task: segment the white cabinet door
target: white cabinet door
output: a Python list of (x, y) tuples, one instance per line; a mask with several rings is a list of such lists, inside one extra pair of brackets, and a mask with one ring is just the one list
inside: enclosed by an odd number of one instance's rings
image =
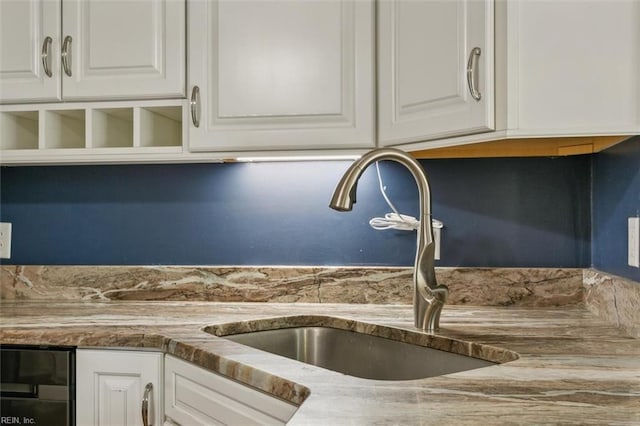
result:
[(311, 0), (307, 1), (275, 0), (210, 0), (191, 2), (189, 9), (189, 53), (190, 85), (199, 87), (201, 116), (199, 127), (192, 125), (190, 131), (190, 148), (197, 151), (217, 150), (223, 151), (271, 150), (374, 147), (373, 23), (373, 2), (369, 0)]
[[(55, 101), (61, 99), (60, 69), (59, 57), (60, 47), (60, 0), (0, 0), (0, 102), (5, 103), (44, 101)], [(46, 75), (43, 60), (49, 68), (51, 76)], [(42, 58), (43, 48), (47, 58)]]
[(297, 406), (281, 400), (199, 367), (167, 354), (165, 360), (165, 399), (166, 419), (185, 426), (201, 426), (222, 424), (229, 425), (284, 425), (297, 410)]
[(149, 406), (149, 424), (162, 424), (163, 418), (163, 383), (162, 379), (163, 369), (163, 353), (117, 350), (88, 350), (79, 349), (76, 353), (76, 421), (77, 425), (110, 426), (142, 426), (141, 405), (147, 383), (152, 383)]
[(508, 76), (509, 85), (508, 132), (514, 136), (578, 136), (604, 134), (637, 134), (640, 128), (640, 2), (636, 0), (595, 0), (578, 2), (570, 0), (544, 1), (511, 1), (507, 1)]
[[(381, 145), (393, 145), (398, 143), (425, 140), (486, 131), (494, 128), (494, 116), (493, 71), (494, 67), (493, 36), (493, 1), (486, 0), (380, 0), (378, 12), (378, 63), (379, 141)], [(468, 77), (468, 67), (471, 71)]]
[(182, 97), (185, 93), (186, 34), (185, 23), (185, 2), (178, 0), (144, 0), (122, 1), (86, 0), (63, 0), (63, 28), (61, 44), (68, 40), (68, 54), (70, 75), (63, 71), (63, 92), (65, 100), (74, 100), (96, 98), (104, 99), (123, 98), (157, 98)]

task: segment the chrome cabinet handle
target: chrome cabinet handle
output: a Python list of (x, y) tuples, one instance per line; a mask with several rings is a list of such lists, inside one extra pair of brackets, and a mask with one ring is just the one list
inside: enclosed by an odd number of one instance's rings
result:
[(152, 391), (153, 387), (152, 383), (148, 383), (145, 387), (143, 396), (142, 401), (141, 411), (142, 419), (143, 426), (153, 426), (149, 422), (149, 403), (150, 395)]
[(190, 102), (192, 121), (195, 127), (199, 127), (200, 123), (201, 110), (200, 105), (200, 91), (198, 86), (193, 86)]
[(49, 63), (50, 57), (49, 57), (52, 40), (51, 36), (46, 36), (43, 42), (41, 54), (42, 64), (44, 72), (48, 77), (52, 77), (52, 74)]
[(476, 101), (480, 101), (482, 96), (477, 87), (478, 85), (478, 77), (477, 66), (479, 58), (481, 54), (481, 49), (478, 47), (476, 47), (471, 50), (468, 60), (467, 65), (467, 81), (469, 89), (471, 95)]
[(62, 63), (64, 71), (68, 76), (72, 76), (71, 66), (71, 62), (70, 45), (72, 41), (72, 36), (66, 36), (63, 42), (61, 54), (62, 59)]

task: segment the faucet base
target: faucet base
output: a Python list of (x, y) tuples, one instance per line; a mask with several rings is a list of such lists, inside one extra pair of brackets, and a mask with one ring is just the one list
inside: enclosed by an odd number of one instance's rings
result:
[(423, 300), (422, 309), (415, 309), (416, 316), (415, 317), (415, 327), (428, 332), (435, 332), (439, 330), (439, 323), (441, 312), (445, 304), (437, 300), (431, 302), (427, 302)]

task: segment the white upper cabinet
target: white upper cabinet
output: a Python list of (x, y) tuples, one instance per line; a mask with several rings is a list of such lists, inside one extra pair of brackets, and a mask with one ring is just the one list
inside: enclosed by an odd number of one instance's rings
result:
[(61, 30), (61, 11), (60, 0), (0, 0), (0, 102), (7, 103), (17, 102), (56, 101), (61, 99), (60, 61), (58, 56)]
[(181, 97), (185, 95), (186, 34), (185, 23), (185, 2), (176, 0), (145, 0), (123, 1), (85, 0), (63, 0), (63, 37), (61, 41), (63, 47), (68, 46), (68, 63), (63, 62), (63, 93), (66, 100), (130, 98), (158, 98)]
[(378, 109), (379, 145), (394, 145), (399, 143), (447, 137), (491, 130), (494, 126), (494, 92), (493, 87), (494, 73), (493, 31), (494, 25), (493, 2), (488, 0), (380, 0), (378, 12)]
[(185, 0), (144, 0), (122, 1), (86, 0), (0, 0), (0, 101), (4, 103), (34, 102), (64, 100), (98, 100), (184, 97), (185, 93), (186, 43)]
[[(439, 1), (381, 0), (379, 18), (379, 70), (380, 140), (382, 145), (397, 144), (404, 150), (417, 150), (502, 139), (632, 135), (640, 132), (640, 0), (549, 0)], [(494, 55), (484, 48), (479, 58), (479, 89), (486, 103), (484, 112), (473, 113), (473, 99), (463, 90), (468, 59), (461, 54), (480, 45), (481, 41), (469, 41), (483, 17), (487, 26), (484, 41), (489, 49), (495, 42)], [(461, 22), (467, 22), (467, 29), (462, 29)], [(472, 105), (466, 109), (465, 100)]]
[(300, 1), (266, 0), (259, 1), (209, 0), (189, 3), (189, 72), (194, 115), (200, 117), (198, 125), (192, 123), (189, 137), (192, 151), (225, 151), (363, 148), (374, 146), (374, 4), (367, 0), (318, 0)]
[(511, 1), (500, 3), (500, 12), (506, 14), (506, 34), (507, 110), (506, 129), (510, 136), (571, 136), (632, 134), (640, 132), (640, 0), (595, 0)]

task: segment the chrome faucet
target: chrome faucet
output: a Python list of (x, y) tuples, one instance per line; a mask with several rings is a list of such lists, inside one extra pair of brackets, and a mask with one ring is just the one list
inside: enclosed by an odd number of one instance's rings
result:
[(431, 332), (438, 330), (440, 314), (448, 295), (448, 288), (444, 285), (438, 285), (436, 280), (434, 264), (435, 247), (432, 227), (430, 190), (428, 181), (425, 173), (418, 161), (403, 151), (391, 148), (382, 148), (370, 151), (354, 162), (345, 173), (336, 188), (330, 203), (331, 208), (340, 211), (351, 211), (356, 199), (356, 193), (357, 183), (364, 170), (372, 163), (383, 160), (389, 160), (397, 162), (407, 167), (412, 174), (418, 186), (420, 202), (420, 224), (417, 237), (417, 250), (413, 275), (414, 291), (413, 303), (414, 307), (415, 327)]

